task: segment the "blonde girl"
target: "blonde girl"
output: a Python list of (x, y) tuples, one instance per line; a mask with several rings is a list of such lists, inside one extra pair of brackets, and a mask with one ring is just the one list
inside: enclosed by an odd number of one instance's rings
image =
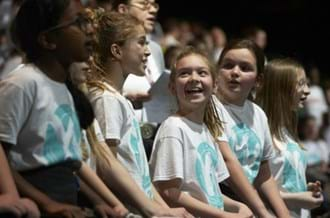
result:
[[(96, 49), (93, 57), (94, 63), (92, 71), (87, 78), (88, 96), (93, 106), (97, 121), (98, 121), (106, 143), (114, 153), (118, 160), (126, 169), (138, 186), (137, 190), (134, 190), (135, 186), (127, 191), (118, 194), (124, 199), (134, 200), (129, 202), (145, 216), (164, 216), (191, 217), (183, 208), (175, 209), (170, 209), (154, 188), (151, 182), (149, 174), (149, 169), (138, 122), (134, 114), (134, 110), (131, 104), (122, 94), (122, 87), (128, 75), (133, 72), (139, 76), (143, 76), (145, 70), (147, 58), (149, 54), (145, 32), (142, 24), (136, 19), (129, 15), (112, 12), (110, 13), (102, 13), (96, 16)], [(101, 174), (111, 187), (113, 178), (105, 173)], [(124, 179), (120, 181), (127, 183)]]
[(276, 59), (269, 62), (266, 67), (262, 86), (257, 95), (257, 101), (267, 115), (271, 134), (273, 139), (275, 150), (275, 155), (270, 161), (270, 167), (273, 175), (279, 187), (281, 196), (290, 210), (291, 217), (309, 217), (307, 211), (301, 208), (310, 209), (315, 208), (321, 204), (323, 199), (320, 193), (320, 182), (310, 183), (307, 186), (305, 173), (307, 164), (305, 150), (299, 142), (297, 131), (297, 110), (303, 107), (303, 104), (309, 94), (309, 90), (304, 69), (301, 64), (294, 60), (288, 59)]
[(222, 156), (218, 149), (217, 141), (226, 141), (226, 138), (222, 132), (219, 119), (216, 115), (211, 96), (215, 87), (215, 77), (213, 68), (205, 55), (189, 46), (181, 52), (176, 59), (170, 78), (170, 89), (177, 99), (179, 108), (177, 112), (164, 121), (159, 130), (155, 140), (150, 162), (153, 181), (160, 192), (170, 205), (183, 206), (196, 217), (252, 217), (252, 212), (243, 204), (233, 200), (221, 194), (218, 183), (228, 178), (229, 174), (224, 163)]

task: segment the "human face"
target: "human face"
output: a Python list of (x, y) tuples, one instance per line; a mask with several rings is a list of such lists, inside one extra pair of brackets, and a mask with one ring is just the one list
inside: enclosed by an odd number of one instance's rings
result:
[(248, 97), (252, 89), (256, 85), (257, 79), (257, 72), (256, 59), (254, 55), (247, 49), (243, 48), (244, 49), (233, 49), (228, 51), (225, 55), (223, 59), (219, 69), (218, 84), (219, 89), (218, 94), (222, 96), (226, 102), (240, 106), (243, 106), (244, 102)]
[(176, 96), (178, 101), (179, 107), (181, 112), (190, 112), (195, 111), (198, 107), (199, 109), (204, 108), (212, 95), (215, 84), (210, 71), (209, 67), (205, 61), (201, 56), (195, 54), (191, 54), (179, 60), (176, 64), (176, 73), (174, 79), (171, 83), (170, 87), (172, 91)]
[(147, 61), (147, 58), (150, 54), (150, 52), (147, 45), (148, 44), (146, 38), (145, 32), (143, 27), (141, 26), (137, 26), (135, 37), (128, 39), (121, 48), (123, 54), (122, 61), (122, 65), (124, 72), (128, 72), (134, 74), (138, 76), (144, 76), (145, 74), (146, 65)]
[(303, 108), (305, 100), (307, 99), (307, 97), (310, 93), (309, 87), (308, 87), (306, 75), (304, 70), (299, 70), (297, 73), (297, 81), (296, 83), (294, 96), (293, 109), (296, 110), (299, 108)]
[(155, 0), (131, 0), (129, 4), (128, 3), (129, 10), (128, 10), (131, 15), (136, 18), (143, 23), (144, 28), (147, 33), (151, 33), (154, 28), (154, 27), (156, 20), (157, 13), (159, 9), (159, 7)]
[(70, 1), (70, 4), (59, 21), (59, 25), (56, 26), (45, 31), (46, 33), (53, 34), (56, 47), (54, 51), (57, 55), (59, 60), (64, 64), (69, 66), (72, 62), (80, 62), (87, 61), (89, 56), (89, 51), (92, 45), (92, 39), (89, 34), (88, 30), (84, 29), (85, 25), (83, 25), (82, 21), (78, 22), (79, 18), (80, 9), (75, 5), (74, 1)]

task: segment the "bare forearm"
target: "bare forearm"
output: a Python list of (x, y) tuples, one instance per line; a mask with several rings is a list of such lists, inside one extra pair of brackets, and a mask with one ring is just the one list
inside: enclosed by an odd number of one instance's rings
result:
[(152, 184), (152, 190), (154, 197), (154, 201), (160, 205), (160, 206), (165, 208), (169, 208), (169, 207), (166, 202), (165, 202), (161, 196)]
[(275, 217), (279, 217), (283, 218), (286, 217), (290, 217), (289, 212), (284, 202), (281, 197), (276, 183), (274, 179), (271, 175), (270, 170), (268, 165), (268, 161), (264, 161), (263, 163), (262, 161), (259, 171), (257, 178), (256, 176), (255, 184), (258, 189), (263, 195), (267, 200), (271, 207), (274, 211), (277, 216)]
[(82, 163), (82, 165), (79, 171), (78, 172), (79, 177), (90, 187), (100, 196), (102, 197), (104, 201), (108, 203), (109, 205), (114, 207), (119, 205), (123, 206), (121, 202), (118, 199), (105, 185), (93, 171), (84, 163)]
[(184, 193), (179, 190), (175, 188), (172, 188), (165, 191), (164, 190), (162, 195), (167, 201), (171, 202), (176, 206), (183, 207), (196, 217), (200, 217), (219, 218), (225, 217), (227, 218), (233, 216), (234, 214), (229, 213), (216, 208), (211, 206), (208, 204), (198, 200), (185, 193)]
[(221, 151), (225, 161), (228, 170), (231, 176), (227, 180), (228, 183), (237, 196), (241, 196), (240, 197), (258, 217), (269, 217), (270, 215), (254, 187), (250, 184), (239, 162), (232, 152), (228, 144), (219, 142), (219, 147)]
[(0, 144), (0, 164), (1, 168), (0, 173), (0, 194), (12, 194), (12, 195), (17, 197), (19, 196), (16, 188), (14, 180), (10, 171), (10, 169), (5, 153), (1, 143)]

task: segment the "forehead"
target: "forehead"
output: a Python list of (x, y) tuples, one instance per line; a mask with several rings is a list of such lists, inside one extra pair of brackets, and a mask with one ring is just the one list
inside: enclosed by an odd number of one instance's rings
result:
[(231, 60), (243, 62), (247, 62), (252, 64), (256, 64), (256, 59), (253, 53), (249, 50), (245, 48), (241, 48), (243, 49), (234, 49), (230, 50), (225, 54), (224, 59), (225, 60), (229, 59)]
[(298, 69), (296, 73), (297, 74), (297, 78), (298, 82), (300, 80), (306, 79), (306, 74), (304, 70), (302, 69)]
[(204, 57), (201, 56), (196, 54), (191, 54), (189, 55), (184, 57), (178, 60), (176, 67), (177, 69), (189, 67), (190, 68), (209, 68), (209, 66), (207, 62)]

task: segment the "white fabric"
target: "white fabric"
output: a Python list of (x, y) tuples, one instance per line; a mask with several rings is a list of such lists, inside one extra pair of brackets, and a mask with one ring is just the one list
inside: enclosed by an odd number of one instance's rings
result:
[[(285, 137), (283, 141), (281, 141), (274, 139), (275, 144), (277, 145), (279, 149), (276, 149), (275, 155), (270, 161), (270, 167), (272, 174), (278, 185), (280, 191), (292, 193), (303, 192), (307, 191), (306, 172), (307, 163), (306, 154), (288, 133), (285, 129), (283, 132)], [(289, 208), (291, 216), (297, 218), (304, 217), (301, 208)]]
[(307, 165), (312, 166), (310, 165), (320, 164), (322, 160), (323, 161), (326, 163), (330, 162), (329, 161), (329, 152), (326, 143), (322, 140), (313, 141), (309, 140), (307, 140), (302, 142), (303, 145), (306, 150), (307, 156)]
[(327, 112), (328, 110), (328, 108), (324, 93), (323, 92), (322, 88), (316, 85), (312, 85), (309, 89), (310, 89), (310, 93), (307, 99), (306, 100), (306, 109), (308, 113), (316, 118), (316, 122), (319, 128), (322, 124), (323, 114)]
[(81, 160), (80, 143), (81, 138), (80, 131), (80, 126), (74, 109), (72, 97), (65, 84), (56, 82), (50, 79), (37, 68), (33, 65), (25, 65), (14, 72), (6, 79), (0, 83), (0, 91), (1, 95), (0, 102), (1, 107), (0, 114), (0, 141), (6, 142), (12, 144), (10, 151), (10, 160), (12, 167), (19, 171), (33, 169), (39, 167), (52, 165), (70, 159), (77, 160)]
[(149, 174), (149, 170), (139, 125), (137, 120), (135, 117), (133, 108), (129, 101), (113, 88), (105, 83), (103, 84), (108, 88), (103, 91), (96, 89), (92, 90), (89, 94), (89, 98), (93, 106), (96, 117), (100, 125), (103, 135), (107, 139), (115, 139), (120, 141), (120, 142), (117, 148), (117, 158), (126, 168), (130, 174), (140, 187), (147, 195), (148, 197), (152, 198), (151, 182)]
[[(218, 148), (206, 125), (201, 125), (193, 122), (183, 117), (171, 116), (160, 126), (160, 128), (155, 139), (150, 161), (150, 168), (153, 181), (165, 181), (177, 178), (181, 179), (181, 191), (186, 192), (193, 197), (218, 208), (223, 208), (223, 201), (221, 192), (218, 183), (229, 177), (229, 175), (222, 156)], [(219, 140), (226, 140), (225, 137)]]
[(214, 96), (213, 97), (217, 111), (220, 118), (224, 125), (225, 132), (228, 138), (228, 142), (232, 150), (236, 155), (245, 173), (251, 184), (253, 183), (259, 171), (260, 165), (262, 161), (269, 160), (273, 155), (273, 150), (272, 141), (269, 129), (267, 118), (265, 114), (261, 108), (249, 100), (245, 101), (244, 105), (241, 107), (235, 105), (223, 104)]

